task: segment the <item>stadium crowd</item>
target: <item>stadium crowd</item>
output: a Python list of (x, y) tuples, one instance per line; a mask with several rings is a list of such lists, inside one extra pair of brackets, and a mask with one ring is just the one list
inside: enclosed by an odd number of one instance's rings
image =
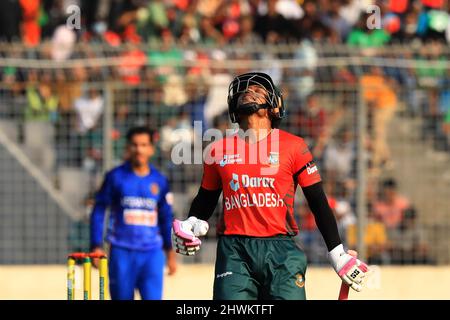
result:
[[(425, 237), (416, 222), (417, 214), (412, 202), (398, 192), (396, 181), (385, 174), (396, 164), (391, 158), (387, 138), (387, 127), (395, 113), (400, 112), (409, 117), (424, 117), (422, 139), (431, 139), (439, 150), (450, 151), (450, 73), (446, 63), (450, 53), (444, 49), (450, 38), (449, 4), (440, 0), (375, 1), (381, 10), (381, 29), (368, 29), (366, 8), (371, 1), (218, 0), (128, 1), (0, 1), (0, 37), (14, 44), (0, 43), (0, 57), (58, 63), (73, 62), (70, 67), (52, 68), (44, 64), (31, 68), (12, 63), (0, 66), (0, 118), (16, 121), (21, 128), (19, 140), (26, 144), (34, 132), (46, 132), (52, 138), (41, 143), (51, 144), (55, 159), (48, 171), (64, 166), (80, 167), (95, 176), (102, 171), (103, 117), (108, 100), (113, 97), (113, 131), (109, 133), (114, 143), (114, 157), (118, 162), (122, 159), (126, 130), (133, 125), (146, 124), (158, 130), (158, 150), (154, 161), (170, 175), (175, 192), (184, 192), (199, 178), (200, 166), (176, 166), (170, 160), (171, 148), (179, 142), (190, 143), (195, 135), (194, 121), (203, 121), (202, 132), (211, 127), (225, 129), (229, 126), (226, 101), (227, 87), (234, 74), (251, 70), (250, 62), (267, 60), (271, 63), (258, 68), (270, 74), (283, 91), (289, 110), (283, 128), (306, 139), (319, 163), (331, 205), (335, 212), (342, 235), (349, 247), (356, 246), (355, 205), (355, 170), (356, 148), (354, 115), (357, 104), (357, 86), (360, 79), (363, 100), (368, 105), (370, 138), (367, 145), (370, 152), (369, 220), (364, 240), (368, 248), (369, 263), (430, 263)], [(320, 48), (346, 44), (360, 48), (361, 56), (375, 59), (371, 48), (378, 49), (377, 58), (402, 58), (412, 62), (406, 68), (391, 66), (319, 66), (317, 61), (326, 56), (351, 56), (353, 50), (329, 51)], [(302, 242), (313, 262), (324, 263), (326, 251), (305, 201), (298, 201), (298, 208)], [(81, 7), (81, 28), (73, 30), (66, 28), (68, 2)], [(263, 43), (270, 49), (288, 43), (288, 50), (259, 51), (257, 45)], [(382, 49), (387, 46), (406, 43), (412, 46), (397, 52)], [(293, 68), (283, 67), (283, 60), (296, 59), (305, 63)], [(90, 206), (97, 181), (93, 178), (85, 204)], [(86, 63), (88, 59), (98, 61), (119, 58), (112, 63)], [(431, 68), (426, 62), (431, 60), (443, 63)], [(228, 61), (241, 61), (240, 66), (230, 67)], [(110, 92), (105, 84), (114, 82)], [(348, 90), (335, 89), (345, 85)], [(48, 148), (40, 148), (48, 155)]]
[[(179, 43), (188, 44), (209, 43), (222, 45), (233, 42), (244, 43), (263, 41), (267, 43), (308, 39), (319, 42), (336, 43), (365, 46), (378, 46), (394, 42), (410, 42), (415, 39), (425, 40), (432, 38), (450, 42), (450, 33), (448, 11), (448, 3), (443, 0), (340, 0), (336, 1), (320, 0), (161, 0), (154, 1), (142, 0), (123, 0), (113, 1), (91, 0), (19, 0), (2, 2), (0, 6), (0, 37), (9, 40), (20, 40), (29, 46), (33, 46), (44, 40), (55, 36), (55, 32), (59, 26), (66, 23), (67, 17), (75, 11), (67, 10), (68, 5), (75, 5), (80, 8), (81, 16), (77, 39), (81, 41), (105, 41), (115, 46), (122, 41), (129, 42), (144, 42), (159, 39), (166, 33), (170, 33)], [(377, 10), (369, 5), (376, 5), (380, 11), (379, 17), (372, 14)], [(380, 21), (372, 20), (380, 17)]]

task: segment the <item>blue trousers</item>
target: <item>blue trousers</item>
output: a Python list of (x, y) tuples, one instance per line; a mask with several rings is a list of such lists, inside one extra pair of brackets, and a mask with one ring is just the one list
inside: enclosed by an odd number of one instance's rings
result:
[(128, 249), (115, 246), (111, 246), (109, 258), (109, 271), (110, 293), (112, 300), (133, 300), (135, 288), (139, 290), (140, 295), (143, 300), (161, 300), (163, 288), (163, 276), (165, 261), (165, 255), (163, 249), (157, 249), (146, 251), (141, 251)]

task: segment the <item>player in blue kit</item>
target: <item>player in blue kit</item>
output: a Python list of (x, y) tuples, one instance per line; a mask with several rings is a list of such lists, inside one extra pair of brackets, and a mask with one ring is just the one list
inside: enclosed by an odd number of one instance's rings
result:
[(134, 296), (134, 290), (138, 289), (142, 299), (147, 300), (160, 300), (162, 297), (164, 265), (166, 260), (170, 276), (176, 272), (176, 259), (171, 243), (171, 226), (173, 218), (171, 206), (171, 195), (167, 179), (148, 162), (154, 152), (152, 131), (144, 127), (131, 128), (127, 134), (127, 150), (128, 160), (121, 165), (108, 172), (101, 187), (96, 196), (95, 203), (91, 217), (91, 249), (95, 252), (103, 252), (103, 232), (106, 208), (110, 208), (110, 218), (106, 241), (110, 244), (109, 263), (110, 295), (113, 300), (132, 300)]

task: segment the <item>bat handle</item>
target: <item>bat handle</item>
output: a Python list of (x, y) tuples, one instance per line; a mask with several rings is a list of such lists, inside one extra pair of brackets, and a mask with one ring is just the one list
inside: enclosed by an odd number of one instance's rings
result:
[[(341, 284), (338, 300), (348, 300), (349, 288), (350, 288), (348, 284), (347, 284), (343, 281)], [(348, 250), (348, 254), (349, 254), (355, 258), (357, 258), (357, 252), (353, 250)]]
[(340, 289), (338, 300), (348, 300), (349, 288), (349, 286), (344, 282), (342, 282)]

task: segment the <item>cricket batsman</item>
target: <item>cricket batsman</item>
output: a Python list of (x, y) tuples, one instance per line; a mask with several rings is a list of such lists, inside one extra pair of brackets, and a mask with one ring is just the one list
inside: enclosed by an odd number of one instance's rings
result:
[(200, 250), (201, 240), (197, 237), (205, 235), (208, 230), (207, 220), (211, 217), (222, 192), (223, 194), (223, 213), (217, 226), (218, 240), (213, 296), (214, 300), (305, 299), (305, 276), (307, 265), (305, 254), (293, 240), (298, 231), (293, 212), (295, 192), (299, 184), (303, 191), (328, 249), (329, 261), (340, 278), (353, 289), (359, 292), (362, 288), (362, 281), (369, 268), (352, 254), (345, 251), (338, 233), (337, 225), (323, 189), (320, 175), (311, 153), (303, 139), (277, 128), (286, 113), (281, 93), (268, 74), (253, 72), (239, 75), (229, 85), (228, 99), (229, 115), (233, 123), (238, 123), (240, 128), (237, 133), (226, 137), (211, 144), (204, 160), (204, 172), (200, 188), (191, 205), (187, 220), (174, 220), (172, 230), (173, 245), (179, 254), (194, 255)]
[(154, 152), (152, 131), (144, 127), (137, 127), (129, 130), (127, 134), (127, 148), (128, 160), (121, 165), (108, 172), (100, 189), (96, 196), (95, 203), (90, 221), (91, 249), (95, 252), (103, 252), (103, 233), (106, 208), (110, 208), (110, 217), (109, 226), (106, 238), (110, 245), (109, 262), (109, 272), (110, 294), (112, 300), (133, 300), (135, 288), (139, 290), (140, 295), (143, 300), (158, 300), (162, 299), (164, 265), (166, 261), (171, 276), (176, 270), (176, 260), (175, 253), (172, 249), (171, 236), (171, 226), (173, 219), (171, 204), (171, 196), (168, 181), (149, 161)]

